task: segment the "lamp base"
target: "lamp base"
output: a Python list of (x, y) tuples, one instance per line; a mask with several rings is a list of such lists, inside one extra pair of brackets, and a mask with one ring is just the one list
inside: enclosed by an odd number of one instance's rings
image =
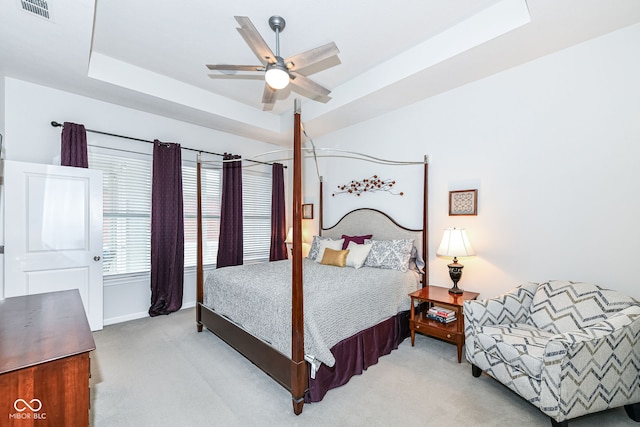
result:
[(458, 285), (456, 284), (454, 284), (454, 286), (448, 290), (449, 293), (454, 294), (463, 294), (464, 291), (456, 286)]
[(462, 273), (463, 265), (458, 263), (457, 257), (454, 256), (453, 263), (449, 264), (448, 265), (450, 277), (454, 283), (453, 287), (449, 289), (449, 293), (454, 294), (461, 294), (464, 292), (462, 289), (458, 288), (457, 284), (461, 277)]

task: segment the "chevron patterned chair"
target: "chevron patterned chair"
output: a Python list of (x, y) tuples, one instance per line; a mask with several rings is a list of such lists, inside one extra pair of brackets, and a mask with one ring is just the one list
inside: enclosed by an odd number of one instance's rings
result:
[(632, 420), (640, 423), (640, 301), (620, 293), (590, 284), (566, 281), (551, 281), (544, 283), (526, 283), (496, 298), (464, 302), (465, 334), (466, 338), (465, 355), (472, 367), (473, 377), (479, 377), (482, 371), (504, 384), (550, 417), (552, 426), (568, 426), (568, 420), (587, 414), (622, 406)]

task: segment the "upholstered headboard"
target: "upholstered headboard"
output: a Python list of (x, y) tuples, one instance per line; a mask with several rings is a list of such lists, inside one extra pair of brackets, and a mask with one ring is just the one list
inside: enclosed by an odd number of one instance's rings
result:
[(380, 240), (405, 239), (413, 239), (416, 248), (421, 258), (425, 259), (423, 252), (423, 230), (409, 229), (399, 225), (390, 217), (386, 214), (376, 209), (364, 208), (360, 208), (352, 211), (344, 215), (334, 226), (327, 228), (322, 228), (319, 233), (323, 236), (339, 239), (343, 234), (352, 236), (357, 235), (364, 235), (373, 234), (373, 239)]

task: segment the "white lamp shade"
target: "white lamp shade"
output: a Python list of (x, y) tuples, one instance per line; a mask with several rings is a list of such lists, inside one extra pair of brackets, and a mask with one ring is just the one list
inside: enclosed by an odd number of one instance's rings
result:
[(437, 250), (436, 254), (441, 256), (456, 257), (461, 257), (474, 256), (475, 252), (470, 244), (465, 228), (449, 228), (444, 231), (441, 243)]
[(293, 242), (293, 229), (291, 226), (288, 230), (285, 241), (285, 243), (290, 244)]
[(289, 74), (281, 68), (276, 64), (268, 68), (265, 74), (265, 79), (268, 85), (272, 88), (276, 90), (285, 88), (289, 82)]

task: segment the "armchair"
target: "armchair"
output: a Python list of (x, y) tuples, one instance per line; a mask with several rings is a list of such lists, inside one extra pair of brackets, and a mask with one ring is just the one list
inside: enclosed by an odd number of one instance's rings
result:
[(465, 330), (465, 357), (472, 365), (472, 373), (476, 378), (484, 371), (530, 402), (551, 418), (552, 426), (568, 427), (568, 420), (586, 414), (623, 406), (632, 420), (640, 422), (640, 301), (617, 292), (589, 284), (566, 281), (550, 281), (542, 284), (532, 283), (524, 284), (496, 298), (464, 302)]

